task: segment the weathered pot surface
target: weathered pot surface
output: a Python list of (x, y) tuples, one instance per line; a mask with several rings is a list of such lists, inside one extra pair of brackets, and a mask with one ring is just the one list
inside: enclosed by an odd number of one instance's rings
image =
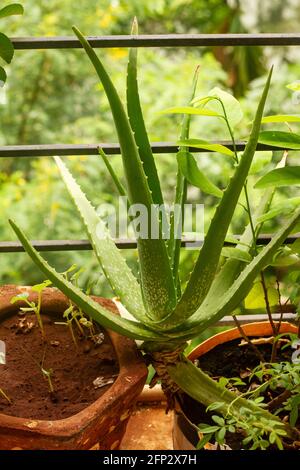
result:
[[(194, 426), (184, 413), (179, 404), (177, 402), (174, 416), (173, 435), (173, 445), (175, 450), (196, 450), (196, 445), (199, 440), (197, 432)], [(192, 362), (213, 349), (217, 346), (242, 337), (237, 327), (229, 330), (219, 333), (211, 337), (196, 347), (188, 356)], [(260, 322), (243, 325), (243, 331), (248, 337), (252, 337), (256, 336), (261, 337), (274, 335), (273, 334), (272, 328), (269, 322)], [(280, 330), (280, 333), (297, 333), (297, 327), (287, 322), (282, 322)]]
[[(0, 413), (0, 450), (20, 449), (29, 450), (53, 450), (57, 449), (66, 450), (103, 449), (107, 450), (117, 449), (125, 432), (127, 423), (136, 400), (143, 388), (147, 375), (147, 369), (140, 354), (137, 350), (134, 342), (111, 331), (107, 331), (115, 351), (119, 364), (119, 374), (113, 385), (97, 400), (78, 413), (68, 418), (52, 421), (34, 419), (34, 420), (10, 416)], [(36, 293), (32, 292), (30, 287), (21, 287), (8, 285), (0, 288), (0, 319), (12, 314), (17, 311), (18, 307), (9, 303), (12, 297), (23, 292), (29, 292), (29, 300), (37, 300)], [(46, 288), (42, 295), (42, 311), (46, 312), (63, 313), (69, 305), (68, 298), (55, 288)], [(98, 297), (93, 297), (96, 301), (117, 314), (117, 309), (114, 303), (110, 300)]]

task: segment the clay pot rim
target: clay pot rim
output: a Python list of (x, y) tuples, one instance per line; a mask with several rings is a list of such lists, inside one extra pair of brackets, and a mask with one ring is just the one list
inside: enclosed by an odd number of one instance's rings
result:
[[(195, 360), (199, 357), (212, 350), (217, 346), (242, 337), (237, 327), (231, 329), (218, 333), (212, 336), (193, 349), (188, 356), (191, 361)], [(263, 321), (259, 322), (248, 323), (241, 326), (246, 335), (250, 337), (257, 336), (273, 336), (273, 332), (272, 327), (268, 321)], [(281, 322), (280, 333), (284, 333), (297, 332), (298, 328), (291, 323), (287, 322)]]
[[(146, 378), (147, 374), (147, 369), (141, 355), (136, 353), (136, 347), (133, 341), (110, 330), (105, 329), (110, 338), (116, 354), (119, 364), (119, 374), (116, 380), (106, 392), (94, 402), (79, 412), (69, 417), (58, 420), (44, 420), (16, 417), (0, 413), (0, 427), (12, 430), (16, 429), (28, 432), (32, 431), (34, 434), (49, 435), (50, 432), (58, 437), (63, 437), (70, 438), (82, 433), (82, 429), (88, 426), (90, 422), (97, 418), (100, 414), (109, 409), (115, 400), (122, 400), (131, 388), (138, 385), (142, 378)], [(11, 297), (25, 291), (35, 295), (29, 286), (23, 286), (8, 285), (0, 287), (0, 322), (1, 320), (1, 312), (9, 313), (9, 315), (15, 311), (17, 306), (9, 303)], [(57, 288), (46, 288), (43, 292), (43, 297), (49, 297), (46, 302), (42, 297), (42, 309), (45, 302), (47, 304), (43, 311), (51, 311), (51, 305), (55, 305), (54, 312), (57, 308), (57, 304), (61, 304), (61, 310), (65, 310), (68, 300)], [(118, 315), (117, 306), (109, 299), (93, 296), (93, 299), (101, 304), (105, 300), (107, 307), (107, 301), (111, 301), (111, 310)], [(9, 295), (5, 300), (1, 299), (1, 291), (9, 289)], [(125, 420), (128, 416), (121, 417), (120, 420)]]

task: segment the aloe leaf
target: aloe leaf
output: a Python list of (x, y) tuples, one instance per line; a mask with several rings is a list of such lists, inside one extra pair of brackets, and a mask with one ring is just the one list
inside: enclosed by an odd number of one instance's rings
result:
[(226, 315), (228, 315), (234, 311), (249, 292), (256, 277), (260, 272), (272, 259), (277, 250), (297, 224), (300, 218), (300, 209), (298, 209), (285, 225), (250, 263), (246, 266), (242, 272), (229, 288), (218, 297), (215, 297), (215, 301), (208, 304), (203, 304), (195, 314), (190, 317), (191, 318), (179, 327), (180, 332), (174, 333), (177, 339), (186, 339), (191, 338), (203, 331), (214, 324), (220, 319)]
[(254, 188), (259, 189), (264, 189), (270, 187), (278, 187), (294, 185), (300, 185), (300, 166), (288, 166), (286, 167), (272, 170), (259, 179), (254, 186)]
[(295, 122), (300, 122), (300, 115), (269, 115), (271, 116), (266, 116), (262, 118), (262, 124), (268, 123)]
[(177, 160), (179, 168), (181, 172), (189, 183), (198, 188), (205, 193), (213, 195), (217, 197), (222, 197), (223, 193), (218, 187), (213, 184), (199, 168), (195, 159), (191, 153), (184, 151), (180, 151), (177, 155)]
[[(147, 212), (148, 229), (155, 221), (160, 228), (160, 223), (158, 213), (152, 218), (153, 206), (153, 200), (139, 154), (130, 124), (119, 96), (111, 80), (96, 53), (77, 28), (73, 27), (74, 31), (91, 61), (101, 81), (110, 104), (111, 109), (119, 138), (128, 193), (131, 204), (138, 204), (143, 206)], [(151, 320), (158, 321), (168, 316), (174, 308), (176, 303), (176, 291), (169, 259), (165, 242), (160, 231), (156, 239), (148, 234), (148, 238), (138, 237), (137, 242), (139, 254), (142, 289), (145, 306)]]
[(140, 287), (137, 281), (111, 237), (107, 228), (100, 218), (63, 162), (59, 157), (55, 157), (55, 160), (65, 184), (79, 212), (84, 224), (95, 253), (103, 271), (115, 294), (130, 313), (139, 320), (143, 321), (147, 320)]
[(120, 181), (108, 159), (106, 154), (105, 153), (102, 148), (99, 147), (98, 150), (99, 154), (104, 162), (111, 176), (120, 195), (121, 196), (125, 196), (127, 195), (126, 191), (124, 187)]
[(215, 111), (207, 109), (201, 109), (193, 107), (188, 106), (185, 106), (181, 107), (171, 107), (160, 111), (160, 114), (182, 114), (197, 115), (215, 117), (223, 117), (221, 114)]
[(215, 276), (227, 231), (229, 226), (241, 192), (248, 174), (253, 157), (255, 153), (262, 115), (271, 80), (272, 69), (271, 69), (257, 110), (252, 129), (248, 142), (233, 176), (230, 181), (216, 210), (194, 268), (185, 290), (173, 314), (168, 321), (177, 324), (184, 319), (190, 317), (200, 306), (208, 293)]
[(262, 144), (278, 147), (282, 147), (284, 149), (296, 149), (294, 150), (300, 149), (300, 135), (291, 132), (275, 131), (264, 131), (259, 133), (258, 142)]
[(1, 9), (0, 10), (0, 18), (2, 18), (15, 15), (21, 15), (24, 13), (24, 9), (22, 5), (20, 4), (15, 3), (8, 5)]
[[(163, 197), (155, 163), (144, 120), (140, 101), (137, 77), (137, 48), (131, 48), (129, 52), (129, 59), (127, 71), (127, 108), (130, 125), (134, 133), (134, 137), (137, 145), (140, 157), (143, 163), (143, 166), (146, 176), (147, 174), (149, 187), (151, 191), (154, 204), (163, 204)], [(138, 25), (136, 17), (133, 22), (131, 35), (138, 35)]]
[(217, 152), (226, 155), (230, 156), (234, 156), (234, 152), (225, 146), (221, 144), (216, 144), (208, 142), (203, 140), (197, 139), (189, 139), (185, 140), (182, 140), (178, 142), (178, 146), (191, 147), (198, 148), (214, 152)]
[(94, 320), (104, 327), (111, 329), (118, 333), (133, 339), (138, 339), (146, 341), (163, 341), (166, 337), (154, 331), (152, 331), (140, 323), (124, 319), (114, 314), (100, 305), (85, 294), (77, 287), (60, 274), (46, 262), (32, 245), (21, 229), (11, 220), (9, 222), (26, 251), (36, 265), (54, 285), (87, 314), (91, 316)]
[(10, 63), (13, 57), (14, 53), (14, 49), (13, 45), (11, 41), (7, 36), (2, 33), (0, 33), (0, 56), (6, 63)]

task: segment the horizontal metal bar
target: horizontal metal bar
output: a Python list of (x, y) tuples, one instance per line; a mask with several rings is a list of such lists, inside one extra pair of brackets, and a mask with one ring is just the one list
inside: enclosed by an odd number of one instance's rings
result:
[[(236, 318), (240, 324), (244, 324), (264, 321), (268, 321), (268, 316), (265, 314), (246, 314), (244, 315), (237, 315)], [(234, 320), (232, 316), (225, 316), (215, 325), (220, 326), (235, 326)], [(283, 313), (283, 321), (296, 322), (296, 313)], [(272, 313), (272, 317), (275, 322), (280, 320), (282, 314), (278, 313)]]
[[(27, 145), (5, 146), (0, 146), (0, 158), (12, 157), (25, 158), (50, 156), (61, 155), (59, 156), (76, 155), (98, 155), (98, 148), (100, 147), (109, 155), (116, 155), (120, 154), (120, 146), (115, 143), (97, 143), (95, 144), (60, 144), (38, 145)], [(176, 143), (168, 142), (154, 142), (151, 146), (154, 154), (176, 153), (178, 150)], [(257, 144), (257, 150), (284, 150), (284, 147), (275, 147), (262, 144)], [(233, 150), (233, 146), (231, 141), (213, 141), (212, 143), (222, 144)], [(236, 141), (236, 147), (237, 151), (243, 151), (246, 143), (245, 141)], [(208, 150), (190, 147), (190, 150), (195, 153), (211, 152)]]
[[(31, 242), (36, 249), (41, 252), (66, 251), (75, 251), (92, 250), (92, 246), (88, 240), (42, 240), (38, 241), (34, 240)], [(0, 253), (20, 252), (24, 251), (23, 247), (20, 242), (2, 241), (0, 244)], [(119, 249), (131, 249), (136, 248), (136, 241), (131, 239), (117, 239), (115, 242)], [(257, 245), (266, 245), (272, 240), (272, 234), (261, 234), (257, 240)], [(185, 247), (189, 246), (193, 243), (194, 248), (201, 246), (201, 242), (196, 242), (191, 238), (186, 238), (181, 241), (181, 246)], [(300, 233), (287, 237), (284, 243), (287, 244), (291, 244), (300, 238)], [(225, 242), (224, 246), (231, 246), (234, 244), (230, 242)], [(236, 235), (237, 240), (240, 238)]]
[[(136, 37), (128, 35), (100, 36), (88, 36), (87, 38), (93, 47), (98, 48), (131, 47), (186, 47), (221, 46), (245, 46), (260, 45), (287, 46), (300, 45), (300, 33), (263, 33), (261, 34), (180, 34), (158, 35), (140, 35)], [(19, 50), (38, 49), (74, 49), (81, 48), (80, 42), (72, 35), (67, 37), (23, 37), (12, 38), (15, 49)]]

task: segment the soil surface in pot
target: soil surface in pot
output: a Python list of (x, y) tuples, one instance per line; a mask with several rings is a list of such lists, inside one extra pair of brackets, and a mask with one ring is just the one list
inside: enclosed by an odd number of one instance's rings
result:
[[(237, 339), (217, 346), (197, 360), (197, 364), (200, 368), (214, 379), (217, 380), (221, 377), (231, 378), (235, 377), (239, 378), (246, 383), (246, 387), (239, 387), (239, 392), (245, 393), (249, 388), (250, 383), (248, 378), (252, 370), (259, 365), (259, 360), (258, 356), (252, 348), (247, 344), (240, 345), (242, 339)], [(206, 423), (210, 425), (215, 425), (210, 416), (218, 412), (206, 412), (206, 407), (197, 402), (185, 394), (182, 406), (184, 412), (191, 422), (197, 425), (201, 423)], [(242, 447), (242, 441), (245, 436), (231, 433), (227, 433), (226, 442), (233, 450), (240, 450)], [(285, 349), (278, 348), (276, 362), (290, 362), (293, 350), (289, 347)], [(272, 347), (271, 343), (256, 345), (266, 362), (270, 362)], [(269, 391), (265, 393), (265, 403), (269, 402), (279, 395), (283, 390), (272, 392)], [(195, 433), (195, 442), (192, 442), (195, 447), (199, 441)], [(298, 419), (297, 428), (300, 429), (300, 419)]]
[[(34, 314), (27, 314), (24, 328), (23, 317), (18, 315), (5, 319), (0, 325), (0, 339), (6, 343), (6, 365), (0, 365), (0, 388), (12, 402), (10, 403), (0, 394), (0, 413), (23, 418), (50, 420), (56, 420), (66, 418), (79, 412), (99, 398), (112, 385), (118, 374), (118, 363), (114, 349), (107, 333), (94, 324), (95, 331), (93, 341), (89, 336), (90, 331), (84, 328), (85, 336), (80, 336), (78, 327), (72, 323), (77, 345), (73, 341), (69, 328), (55, 323), (64, 321), (61, 316), (47, 315), (42, 315), (46, 341), (43, 340)], [(51, 371), (51, 381), (55, 391), (51, 392), (47, 377), (41, 370), (41, 363), (44, 371)]]

